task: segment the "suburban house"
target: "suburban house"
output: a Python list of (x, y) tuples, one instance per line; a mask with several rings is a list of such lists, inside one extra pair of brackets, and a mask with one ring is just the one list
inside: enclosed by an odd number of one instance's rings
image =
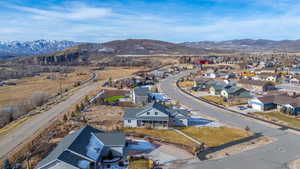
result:
[(212, 95), (217, 96), (221, 95), (221, 92), (223, 89), (230, 88), (233, 86), (228, 84), (222, 83), (216, 83), (209, 88), (209, 93)]
[(298, 76), (295, 77), (289, 80), (291, 81), (288, 81), (292, 84), (300, 84), (300, 77)]
[(251, 91), (265, 91), (274, 90), (275, 88), (275, 84), (269, 81), (252, 80), (244, 79), (240, 79), (242, 80), (237, 81), (237, 86), (243, 88), (244, 88)]
[(196, 91), (204, 91), (209, 90), (210, 87), (216, 83), (216, 81), (212, 79), (208, 78), (199, 78), (195, 80), (194, 79), (194, 84), (193, 89)]
[(260, 73), (262, 74), (258, 74), (251, 79), (256, 80), (269, 81), (276, 82), (278, 78), (276, 74), (272, 73)]
[(124, 127), (141, 127), (160, 128), (167, 128), (170, 126), (187, 126), (188, 124), (189, 112), (185, 110), (182, 109), (170, 108), (157, 102), (152, 102), (140, 108), (133, 108), (125, 110), (124, 116), (123, 117), (124, 123)]
[(278, 111), (293, 115), (298, 115), (300, 111), (300, 100), (289, 96), (287, 95), (267, 95), (269, 96), (265, 96), (253, 99), (248, 102), (248, 103), (252, 108), (256, 110), (261, 111), (271, 110), (277, 108)]
[(131, 96), (133, 103), (137, 104), (141, 104), (148, 103), (149, 99), (149, 94), (150, 92), (148, 88), (146, 87), (137, 87), (133, 89), (132, 88), (131, 95)]
[(220, 94), (222, 97), (229, 98), (237, 97), (242, 98), (249, 98), (250, 96), (250, 94), (246, 89), (234, 86), (230, 86), (232, 87), (225, 87), (223, 90), (222, 89)]
[[(106, 169), (110, 168), (114, 166), (120, 168), (126, 164), (126, 160), (125, 156), (126, 152), (125, 135), (122, 133), (106, 133), (88, 125), (66, 136), (48, 156), (39, 163), (36, 167), (36, 169)], [(127, 167), (125, 165), (124, 169)]]

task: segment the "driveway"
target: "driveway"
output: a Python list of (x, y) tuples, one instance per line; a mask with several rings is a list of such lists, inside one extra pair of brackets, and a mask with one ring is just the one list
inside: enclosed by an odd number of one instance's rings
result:
[(221, 122), (230, 125), (242, 128), (249, 127), (251, 131), (261, 133), (262, 135), (276, 138), (278, 141), (269, 144), (259, 148), (240, 153), (221, 159), (216, 160), (198, 161), (192, 161), (181, 168), (184, 169), (252, 169), (286, 169), (289, 162), (300, 157), (300, 136), (281, 129), (272, 128), (254, 120), (240, 115), (231, 113), (196, 99), (181, 92), (175, 84), (177, 79), (186, 75), (189, 72), (184, 72), (180, 74), (161, 81), (160, 87), (169, 97), (178, 101), (182, 104), (194, 110), (197, 110), (203, 114), (219, 120)]

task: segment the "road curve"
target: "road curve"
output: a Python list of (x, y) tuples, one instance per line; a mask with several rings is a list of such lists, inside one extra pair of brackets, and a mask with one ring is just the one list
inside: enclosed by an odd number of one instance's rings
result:
[[(0, 159), (4, 157), (10, 152), (14, 150), (17, 146), (21, 144), (36, 133), (38, 130), (43, 128), (44, 127), (52, 120), (60, 114), (67, 111), (70, 107), (90, 92), (96, 89), (100, 84), (98, 83), (92, 83), (92, 79), (87, 83), (82, 86), (84, 87), (80, 89), (74, 94), (66, 100), (56, 105), (49, 110), (44, 112), (39, 115), (20, 125), (13, 129), (7, 134), (0, 137)], [(95, 78), (95, 76), (92, 77)]]
[(251, 131), (260, 133), (265, 136), (273, 137), (277, 139), (277, 141), (261, 147), (226, 157), (221, 159), (191, 162), (182, 167), (182, 169), (286, 169), (289, 162), (300, 157), (300, 136), (277, 128), (272, 128), (267, 125), (263, 124), (251, 119), (231, 113), (196, 99), (181, 92), (176, 85), (176, 81), (181, 77), (185, 76), (189, 72), (184, 72), (180, 74), (160, 81), (160, 88), (170, 97), (178, 101), (182, 104), (190, 108), (194, 111), (207, 115), (216, 119), (223, 123), (234, 126), (244, 128), (249, 125)]

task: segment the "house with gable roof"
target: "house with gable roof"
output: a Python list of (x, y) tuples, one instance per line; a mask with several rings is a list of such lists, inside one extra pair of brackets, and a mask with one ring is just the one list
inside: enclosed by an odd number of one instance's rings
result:
[(121, 168), (125, 163), (126, 156), (125, 135), (122, 133), (106, 133), (90, 126), (86, 124), (86, 126), (66, 136), (46, 158), (39, 162), (35, 169), (102, 169), (109, 168), (113, 166), (120, 166), (117, 168)]
[(140, 127), (161, 128), (167, 128), (170, 126), (188, 126), (189, 111), (181, 109), (173, 108), (171, 108), (157, 102), (152, 102), (140, 108), (133, 108), (125, 110), (125, 112), (123, 118), (124, 123), (124, 127)]

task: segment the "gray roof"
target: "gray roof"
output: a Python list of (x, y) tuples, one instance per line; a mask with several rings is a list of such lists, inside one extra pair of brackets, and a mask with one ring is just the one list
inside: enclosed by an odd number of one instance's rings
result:
[(188, 115), (189, 111), (180, 109), (176, 109), (170, 108), (162, 104), (156, 102), (152, 102), (148, 104), (141, 108), (133, 108), (125, 110), (125, 112), (123, 118), (126, 119), (130, 119), (149, 120), (166, 120), (169, 118), (167, 117), (162, 117), (150, 116), (144, 117), (139, 116), (139, 114), (141, 114), (153, 108), (154, 108), (164, 113), (169, 116), (175, 116), (179, 114), (184, 115), (182, 116), (188, 117)]
[(65, 137), (64, 138), (56, 147), (49, 155), (40, 162), (38, 164), (36, 167), (37, 168), (41, 167), (51, 162), (52, 161), (56, 160), (72, 143), (80, 133), (83, 129), (83, 128), (79, 130), (70, 134)]
[(102, 143), (108, 146), (108, 145), (112, 145), (115, 146), (119, 145), (121, 146), (125, 144), (125, 134), (123, 133), (96, 133), (95, 136), (100, 140), (101, 140)]
[(148, 96), (148, 95), (150, 92), (148, 88), (144, 87), (137, 87), (133, 89), (135, 94), (135, 95), (142, 96)]
[(137, 114), (145, 109), (141, 108), (129, 108), (131, 109), (126, 109), (123, 116), (124, 119), (135, 119), (136, 118), (136, 114)]
[[(38, 168), (42, 167), (47, 164), (54, 162), (58, 159), (61, 161), (65, 162), (76, 167), (80, 168), (78, 163), (79, 160), (83, 160), (90, 159), (89, 161), (95, 161), (88, 153), (87, 145), (89, 145), (93, 134), (102, 142), (103, 142), (104, 146), (108, 146), (112, 143), (116, 143), (116, 145), (121, 145), (121, 143), (125, 144), (125, 139), (124, 134), (118, 133), (105, 133), (88, 125), (86, 125), (86, 126), (66, 136), (49, 155), (38, 164), (36, 168)], [(106, 145), (106, 143), (110, 144)]]
[(154, 116), (140, 116), (136, 118), (139, 120), (144, 120), (159, 121), (168, 121), (169, 118), (168, 117), (156, 116), (158, 117)]

